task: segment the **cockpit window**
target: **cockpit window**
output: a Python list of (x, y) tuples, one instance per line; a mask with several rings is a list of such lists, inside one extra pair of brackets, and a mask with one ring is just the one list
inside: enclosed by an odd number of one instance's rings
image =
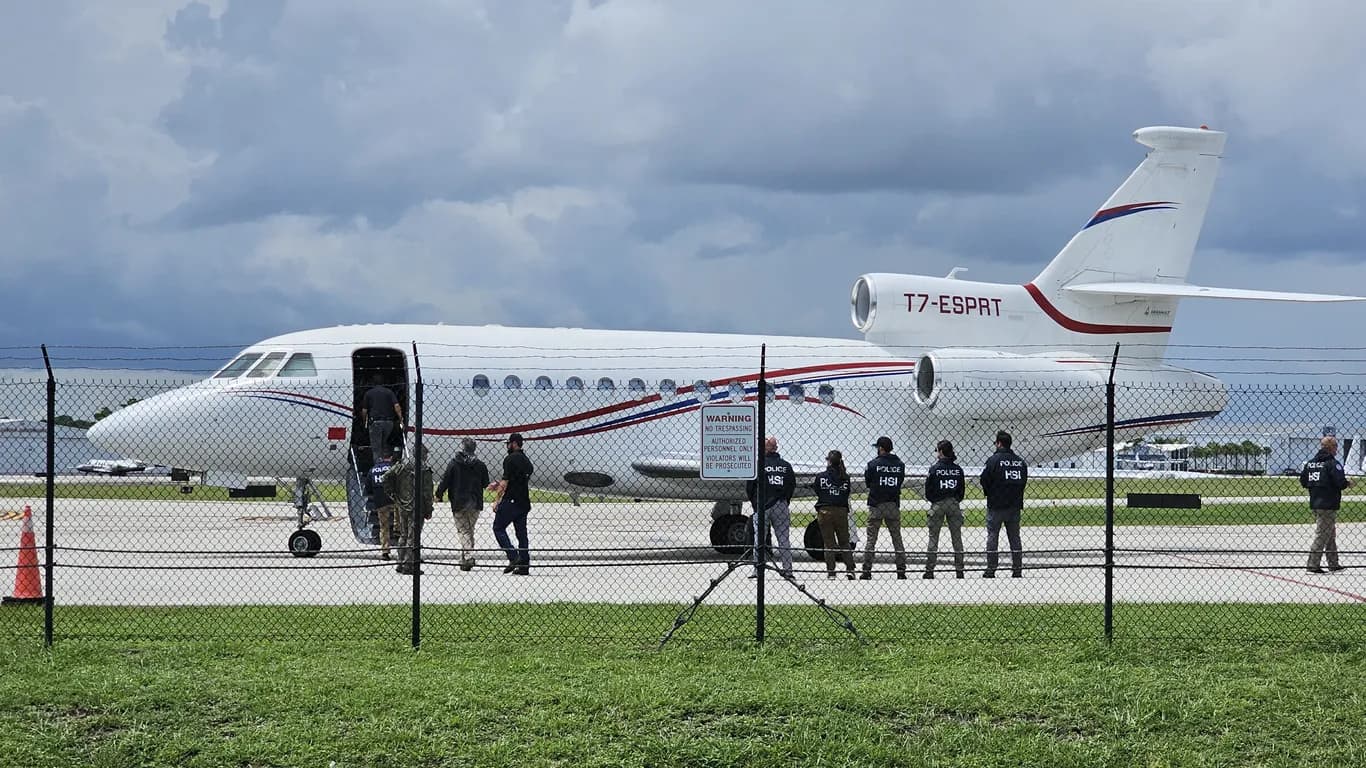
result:
[(273, 352), (268, 354), (253, 368), (247, 373), (247, 378), (262, 378), (267, 377), (274, 373), (284, 358), (286, 353), (282, 352)]
[(220, 371), (214, 378), (222, 379), (231, 378), (235, 378), (239, 376), (261, 357), (261, 353), (247, 353), (240, 356)]
[(295, 353), (277, 373), (277, 377), (313, 377), (318, 376), (312, 353)]

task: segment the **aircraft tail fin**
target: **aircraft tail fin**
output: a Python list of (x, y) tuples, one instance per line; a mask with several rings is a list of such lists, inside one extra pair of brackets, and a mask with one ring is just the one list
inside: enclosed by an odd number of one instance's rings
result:
[(1149, 154), (1033, 282), (1044, 294), (1054, 294), (1064, 286), (1103, 282), (1184, 282), (1208, 206), (1227, 134), (1202, 128), (1152, 127), (1136, 130), (1134, 140), (1150, 148)]

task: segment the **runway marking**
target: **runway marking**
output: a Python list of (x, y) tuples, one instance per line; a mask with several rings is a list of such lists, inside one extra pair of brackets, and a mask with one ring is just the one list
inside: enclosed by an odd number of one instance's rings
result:
[(1346, 597), (1356, 601), (1366, 603), (1366, 595), (1359, 594), (1306, 581), (1248, 568), (1219, 566), (1220, 564), (1169, 553), (1167, 556), (1197, 564), (1223, 567), (1229, 570), (1233, 570), (1266, 577), (1285, 582), (1295, 584), (1325, 591)]

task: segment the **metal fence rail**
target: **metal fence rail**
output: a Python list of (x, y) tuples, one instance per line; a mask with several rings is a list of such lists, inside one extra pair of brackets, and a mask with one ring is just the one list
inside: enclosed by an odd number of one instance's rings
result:
[[(755, 636), (757, 615), (768, 638), (841, 638), (853, 630), (867, 640), (1223, 637), (1293, 641), (1360, 638), (1366, 614), (1366, 486), (1348, 488), (1336, 519), (1341, 571), (1307, 573), (1315, 520), (1297, 476), (1329, 424), (1350, 448), (1348, 470), (1358, 469), (1355, 431), (1366, 427), (1366, 391), (1358, 387), (1148, 386), (1134, 382), (1080, 386), (1025, 379), (951, 387), (926, 406), (914, 375), (887, 378), (780, 373), (744, 380), (688, 381), (685, 364), (664, 354), (652, 370), (616, 370), (590, 350), (547, 359), (543, 370), (512, 373), (478, 363), (487, 350), (414, 350), (415, 366), (391, 382), (404, 414), (391, 446), (412, 456), (424, 445), (437, 485), (466, 438), (494, 482), (502, 475), (509, 433), (525, 435), (524, 452), (533, 464), (529, 575), (505, 573), (508, 559), (493, 537), (492, 491), (487, 493), (467, 552), (447, 493), (420, 530), (420, 574), (396, 574), (399, 531), (382, 558), (377, 516), (364, 491), (374, 452), (361, 410), (368, 383), (269, 377), (197, 384), (150, 380), (0, 381), (0, 395), (15, 418), (0, 424), (0, 589), (21, 580), (23, 510), (31, 510), (44, 600), (0, 610), (0, 636), (224, 639), (250, 637), (317, 642), (341, 639), (598, 638), (650, 643), (664, 636), (707, 641)], [(753, 578), (752, 511), (743, 484), (696, 477), (697, 411), (702, 402), (762, 404), (768, 430), (800, 478), (790, 508), (789, 547), (765, 541), (763, 591)], [(971, 482), (962, 505), (963, 574), (957, 578), (950, 526), (942, 526), (933, 578), (929, 576), (929, 504), (921, 494), (938, 439), (951, 439), (972, 481), (1004, 429), (1030, 467), (1022, 518), (1022, 577), (1011, 579), (1008, 537), (1000, 533), (1000, 570), (987, 580), (987, 510), (980, 487)], [(853, 479), (853, 580), (840, 557), (830, 576), (809, 485), (830, 449), (841, 450)], [(899, 527), (881, 524), (873, 552), (862, 476), (881, 435), (890, 435), (909, 476), (901, 494)], [(122, 417), (124, 449), (104, 453), (87, 441), (83, 423), (97, 412), (111, 428)], [(186, 459), (182, 466), (141, 466), (119, 460), (159, 461), (158, 449)], [(308, 483), (272, 471), (284, 465), (310, 467)], [(757, 349), (728, 353), (760, 371)]]

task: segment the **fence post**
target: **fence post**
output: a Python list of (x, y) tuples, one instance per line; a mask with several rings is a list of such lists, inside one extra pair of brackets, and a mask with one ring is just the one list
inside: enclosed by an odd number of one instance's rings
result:
[(56, 381), (50, 364), (50, 360), (45, 343), (41, 348), (47, 374), (46, 391), (46, 441), (45, 474), (45, 555), (44, 616), (44, 647), (51, 647), (53, 642), (54, 607), (53, 596), (54, 522), (55, 476), (55, 415)]
[(1114, 566), (1114, 468), (1115, 388), (1114, 379), (1120, 345), (1116, 343), (1106, 390), (1106, 500), (1104, 634), (1107, 645), (1113, 642), (1113, 588)]
[(766, 344), (762, 344), (758, 383), (758, 418), (755, 450), (757, 451), (755, 494), (755, 540), (754, 553), (756, 573), (756, 642), (762, 644), (765, 639), (766, 624), (765, 607), (765, 567), (767, 546), (766, 481), (764, 474), (767, 388), (766, 375)]
[(413, 488), (411, 530), (413, 541), (409, 542), (411, 555), (413, 559), (411, 625), (411, 644), (414, 649), (420, 648), (421, 636), (421, 580), (423, 557), (421, 545), (421, 535), (426, 507), (434, 501), (429, 497), (423, 497), (431, 491), (422, 481), (427, 463), (423, 456), (423, 432), (424, 388), (416, 342), (412, 341), (415, 378), (413, 418), (415, 434), (413, 454)]

